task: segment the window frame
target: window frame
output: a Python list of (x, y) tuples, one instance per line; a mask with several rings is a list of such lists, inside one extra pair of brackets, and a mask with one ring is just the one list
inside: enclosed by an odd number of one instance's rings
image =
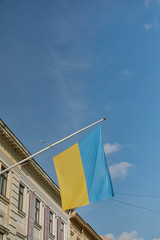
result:
[(53, 217), (54, 215), (52, 211), (50, 211), (49, 214), (49, 234), (52, 234), (53, 236), (53, 220), (54, 218)]
[(37, 197), (35, 200), (35, 223), (39, 224), (40, 216), (40, 201)]
[[(65, 226), (64, 222), (61, 222), (61, 240), (65, 240), (64, 239), (65, 234), (64, 236), (65, 232), (64, 234), (65, 230)], [(63, 227), (62, 228), (62, 226), (63, 226)]]
[[(6, 173), (2, 173), (0, 176), (0, 193), (1, 195), (6, 197), (7, 188), (7, 184), (8, 172), (4, 172)], [(6, 169), (2, 164), (1, 168), (1, 172), (2, 171)]]
[[(23, 207), (24, 203), (23, 204), (24, 198), (24, 186), (21, 182), (19, 185), (19, 191), (18, 204), (18, 209), (21, 211), (23, 211)], [(21, 191), (20, 189), (21, 186)]]
[(0, 233), (0, 240), (4, 240), (3, 239), (4, 234)]

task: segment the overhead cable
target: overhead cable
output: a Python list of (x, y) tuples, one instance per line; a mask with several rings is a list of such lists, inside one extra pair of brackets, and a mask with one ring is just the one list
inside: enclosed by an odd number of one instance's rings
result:
[(126, 193), (117, 192), (114, 194), (119, 195), (132, 196), (141, 197), (154, 198), (160, 198), (160, 195), (146, 195), (140, 194), (136, 194), (132, 193), (134, 194)]
[(119, 200), (113, 199), (113, 198), (109, 200), (116, 202), (129, 206), (140, 209), (145, 210), (156, 213), (159, 213), (160, 215), (160, 210), (152, 209), (140, 206), (126, 202)]

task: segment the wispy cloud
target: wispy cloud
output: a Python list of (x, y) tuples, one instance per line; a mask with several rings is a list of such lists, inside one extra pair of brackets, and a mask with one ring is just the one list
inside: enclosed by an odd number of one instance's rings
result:
[(144, 0), (144, 5), (146, 8), (150, 8), (151, 3), (154, 2), (159, 4), (160, 6), (160, 0)]
[(142, 237), (138, 237), (138, 235), (137, 231), (134, 231), (130, 232), (124, 232), (119, 235), (121, 236), (116, 237), (112, 234), (108, 234), (105, 236), (113, 240), (144, 240), (144, 238)]
[(149, 8), (152, 1), (153, 0), (145, 0), (144, 3), (145, 7)]
[(115, 238), (113, 234), (111, 233), (108, 234), (104, 237), (106, 237), (112, 240), (115, 240)]
[(115, 152), (119, 151), (122, 147), (123, 146), (117, 143), (112, 144), (108, 143), (107, 142), (104, 146), (104, 150), (106, 154), (107, 155), (108, 155)]
[(152, 29), (152, 28), (156, 28), (158, 25), (158, 23), (156, 19), (154, 19), (153, 23), (148, 24), (148, 23), (144, 25), (145, 30), (148, 31)]
[[(115, 164), (110, 165), (109, 168), (112, 179), (113, 179), (117, 178), (122, 179), (126, 178), (128, 174), (130, 169), (134, 167), (135, 166), (127, 162), (123, 161), (120, 162)], [(119, 151), (124, 147), (128, 147), (131, 148), (132, 151), (135, 151), (135, 149), (133, 145), (128, 145), (124, 146), (117, 143), (112, 144), (108, 143), (107, 142), (104, 146), (104, 150), (106, 155), (109, 155), (115, 153)]]
[(130, 70), (126, 69), (123, 71), (123, 75), (129, 78), (133, 76), (134, 75)]
[(111, 176), (112, 179), (118, 178), (123, 179), (127, 176), (130, 169), (134, 167), (135, 166), (127, 162), (119, 162), (121, 163), (114, 164), (110, 166), (109, 165), (109, 169)]
[[(57, 93), (56, 95), (57, 107), (61, 108), (61, 111), (63, 108), (63, 112), (65, 116), (65, 117), (69, 118), (71, 123), (72, 127), (77, 128), (79, 124), (85, 116), (87, 105), (85, 101), (84, 97), (82, 97), (82, 93), (84, 90), (84, 86), (82, 81), (75, 81), (75, 79), (71, 76), (78, 72), (86, 71), (90, 66), (89, 61), (87, 61), (87, 56), (84, 60), (84, 57), (85, 56), (76, 54), (80, 57), (77, 57), (73, 50), (67, 54), (62, 55), (62, 54), (58, 52), (55, 48), (50, 46), (50, 56), (48, 61), (47, 70), (51, 78), (53, 79), (54, 83), (54, 90), (55, 88)], [(77, 124), (72, 125), (73, 122)], [(66, 128), (66, 126), (63, 127)]]

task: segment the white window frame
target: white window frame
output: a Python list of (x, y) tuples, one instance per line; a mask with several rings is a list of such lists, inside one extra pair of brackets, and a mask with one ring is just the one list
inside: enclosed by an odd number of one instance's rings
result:
[[(41, 201), (40, 202), (39, 198), (36, 197), (35, 200), (35, 223), (40, 224), (40, 209), (41, 203), (40, 205)], [(39, 208), (37, 208), (36, 203), (37, 201), (39, 204)], [(37, 219), (37, 212), (38, 214), (38, 222)]]
[[(8, 176), (8, 172), (4, 172), (6, 173), (2, 173), (0, 177), (0, 194), (5, 197), (7, 196), (7, 186)], [(0, 167), (1, 171), (2, 171), (6, 169), (4, 165), (2, 163), (1, 165), (1, 169)], [(3, 187), (4, 183), (5, 181), (5, 190), (3, 190), (3, 189), (4, 185)]]
[[(62, 220), (61, 223), (61, 240), (65, 240), (65, 224)], [(63, 227), (63, 239), (62, 236), (62, 225)]]
[[(20, 181), (19, 186), (19, 191), (18, 204), (18, 209), (21, 211), (25, 210), (24, 209), (24, 195), (25, 187), (24, 186)], [(21, 201), (21, 205), (20, 202), (20, 198), (22, 198)], [(21, 192), (20, 190), (20, 186), (22, 190)]]

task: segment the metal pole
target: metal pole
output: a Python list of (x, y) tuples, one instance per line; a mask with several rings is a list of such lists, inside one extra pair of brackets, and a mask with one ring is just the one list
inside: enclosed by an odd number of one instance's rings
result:
[(60, 140), (55, 143), (54, 143), (47, 147), (28, 157), (15, 164), (0, 172), (0, 175), (16, 166), (21, 164), (36, 156), (45, 151), (51, 148), (56, 145), (57, 145), (62, 142), (70, 138), (83, 131), (103, 121), (104, 120), (106, 120), (106, 118), (104, 118), (100, 120), (80, 130), (66, 137), (61, 140)]

